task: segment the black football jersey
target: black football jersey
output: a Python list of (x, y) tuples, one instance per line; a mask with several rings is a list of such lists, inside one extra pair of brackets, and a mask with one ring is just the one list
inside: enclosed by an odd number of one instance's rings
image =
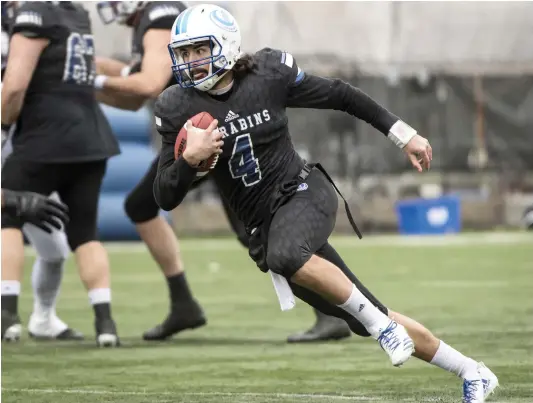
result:
[(12, 34), (20, 33), (30, 38), (49, 38), (49, 44), (42, 52), (26, 93), (23, 107), (17, 123), (17, 131), (13, 139), (14, 151), (13, 155), (22, 159), (45, 162), (72, 162), (104, 159), (119, 153), (118, 144), (104, 115), (95, 99), (93, 83), (95, 75), (95, 65), (94, 61), (95, 47), (88, 12), (80, 5), (69, 2), (25, 2), (17, 11), (12, 28)]
[(204, 92), (191, 88), (183, 89), (176, 84), (164, 91), (157, 100), (154, 111), (156, 127), (163, 138), (158, 174), (154, 186), (155, 197), (165, 208), (169, 209), (180, 203), (194, 179), (195, 170), (180, 158), (174, 162), (174, 147), (177, 135), (188, 119), (201, 112), (207, 112), (219, 121), (218, 127), (224, 138), (223, 151), (214, 169), (210, 172), (222, 194), (238, 217), (247, 227), (253, 227), (263, 220), (269, 209), (270, 197), (281, 182), (296, 177), (304, 163), (295, 150), (290, 137), (286, 112), (287, 107), (341, 110), (366, 121), (386, 135), (398, 118), (378, 104), (362, 91), (338, 79), (332, 79), (306, 74), (298, 67), (292, 55), (281, 51), (265, 48), (254, 55), (256, 68), (244, 76), (236, 77), (231, 92), (223, 99), (217, 99)]
[(193, 89), (183, 89), (176, 85), (169, 88), (159, 96), (154, 113), (159, 132), (165, 137), (161, 158), (173, 158), (173, 147), (177, 134), (189, 118), (201, 112), (206, 111), (219, 121), (219, 130), (223, 132), (224, 141), (223, 152), (211, 174), (223, 196), (237, 214), (240, 220), (249, 225), (261, 218), (257, 215), (265, 206), (276, 185), (291, 171), (296, 174), (304, 164), (297, 154), (290, 138), (286, 110), (290, 88), (298, 85), (304, 77), (290, 54), (270, 49), (264, 49), (255, 54), (256, 70), (241, 79), (236, 79), (229, 99), (223, 103), (203, 92)]
[[(133, 65), (140, 64), (145, 52), (143, 44), (143, 38), (147, 31), (151, 29), (171, 29), (175, 20), (178, 16), (186, 7), (182, 2), (176, 1), (149, 2), (143, 9), (139, 17), (139, 22), (134, 27), (132, 41), (132, 58), (131, 60)], [(168, 84), (169, 86), (175, 83), (173, 75)]]

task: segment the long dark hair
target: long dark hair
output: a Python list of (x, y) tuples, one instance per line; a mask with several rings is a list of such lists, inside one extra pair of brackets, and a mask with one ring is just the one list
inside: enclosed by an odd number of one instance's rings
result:
[(245, 53), (238, 59), (233, 68), (234, 73), (237, 77), (241, 77), (253, 71), (257, 66), (256, 62), (252, 54)]

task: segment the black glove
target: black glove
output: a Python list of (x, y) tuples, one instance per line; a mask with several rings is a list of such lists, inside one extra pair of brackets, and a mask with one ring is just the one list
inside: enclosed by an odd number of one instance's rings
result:
[(61, 203), (51, 199), (43, 195), (31, 192), (19, 192), (10, 190), (2, 189), (3, 206), (9, 213), (14, 215), (25, 223), (30, 223), (48, 233), (52, 233), (52, 227), (59, 230), (64, 225), (68, 223), (68, 207)]

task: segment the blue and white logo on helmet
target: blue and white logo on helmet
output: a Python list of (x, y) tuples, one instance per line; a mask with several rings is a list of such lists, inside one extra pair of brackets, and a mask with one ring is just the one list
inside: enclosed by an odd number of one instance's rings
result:
[(229, 32), (236, 32), (238, 28), (233, 18), (229, 13), (222, 9), (215, 9), (210, 14), (210, 18), (213, 23), (220, 28)]

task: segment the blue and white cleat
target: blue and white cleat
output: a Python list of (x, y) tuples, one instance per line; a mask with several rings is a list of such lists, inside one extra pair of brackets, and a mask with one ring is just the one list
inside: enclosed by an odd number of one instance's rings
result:
[(466, 378), (463, 382), (463, 403), (483, 403), (485, 400), (483, 382), (481, 378), (477, 379), (473, 379), (467, 380)]
[(474, 379), (465, 379), (463, 383), (463, 403), (484, 403), (486, 400), (499, 384), (498, 379), (493, 372), (489, 369), (481, 362), (479, 362), (477, 368), (478, 378)]
[(483, 362), (478, 362), (478, 371), (481, 377), (483, 385), (484, 399), (486, 400), (494, 391), (499, 385), (498, 379), (494, 373), (489, 369), (485, 365)]
[(381, 331), (377, 340), (381, 347), (389, 356), (393, 365), (398, 367), (405, 363), (410, 358), (414, 351), (414, 344), (412, 340), (409, 336), (404, 326), (401, 325), (394, 321), (391, 321), (385, 329)]

